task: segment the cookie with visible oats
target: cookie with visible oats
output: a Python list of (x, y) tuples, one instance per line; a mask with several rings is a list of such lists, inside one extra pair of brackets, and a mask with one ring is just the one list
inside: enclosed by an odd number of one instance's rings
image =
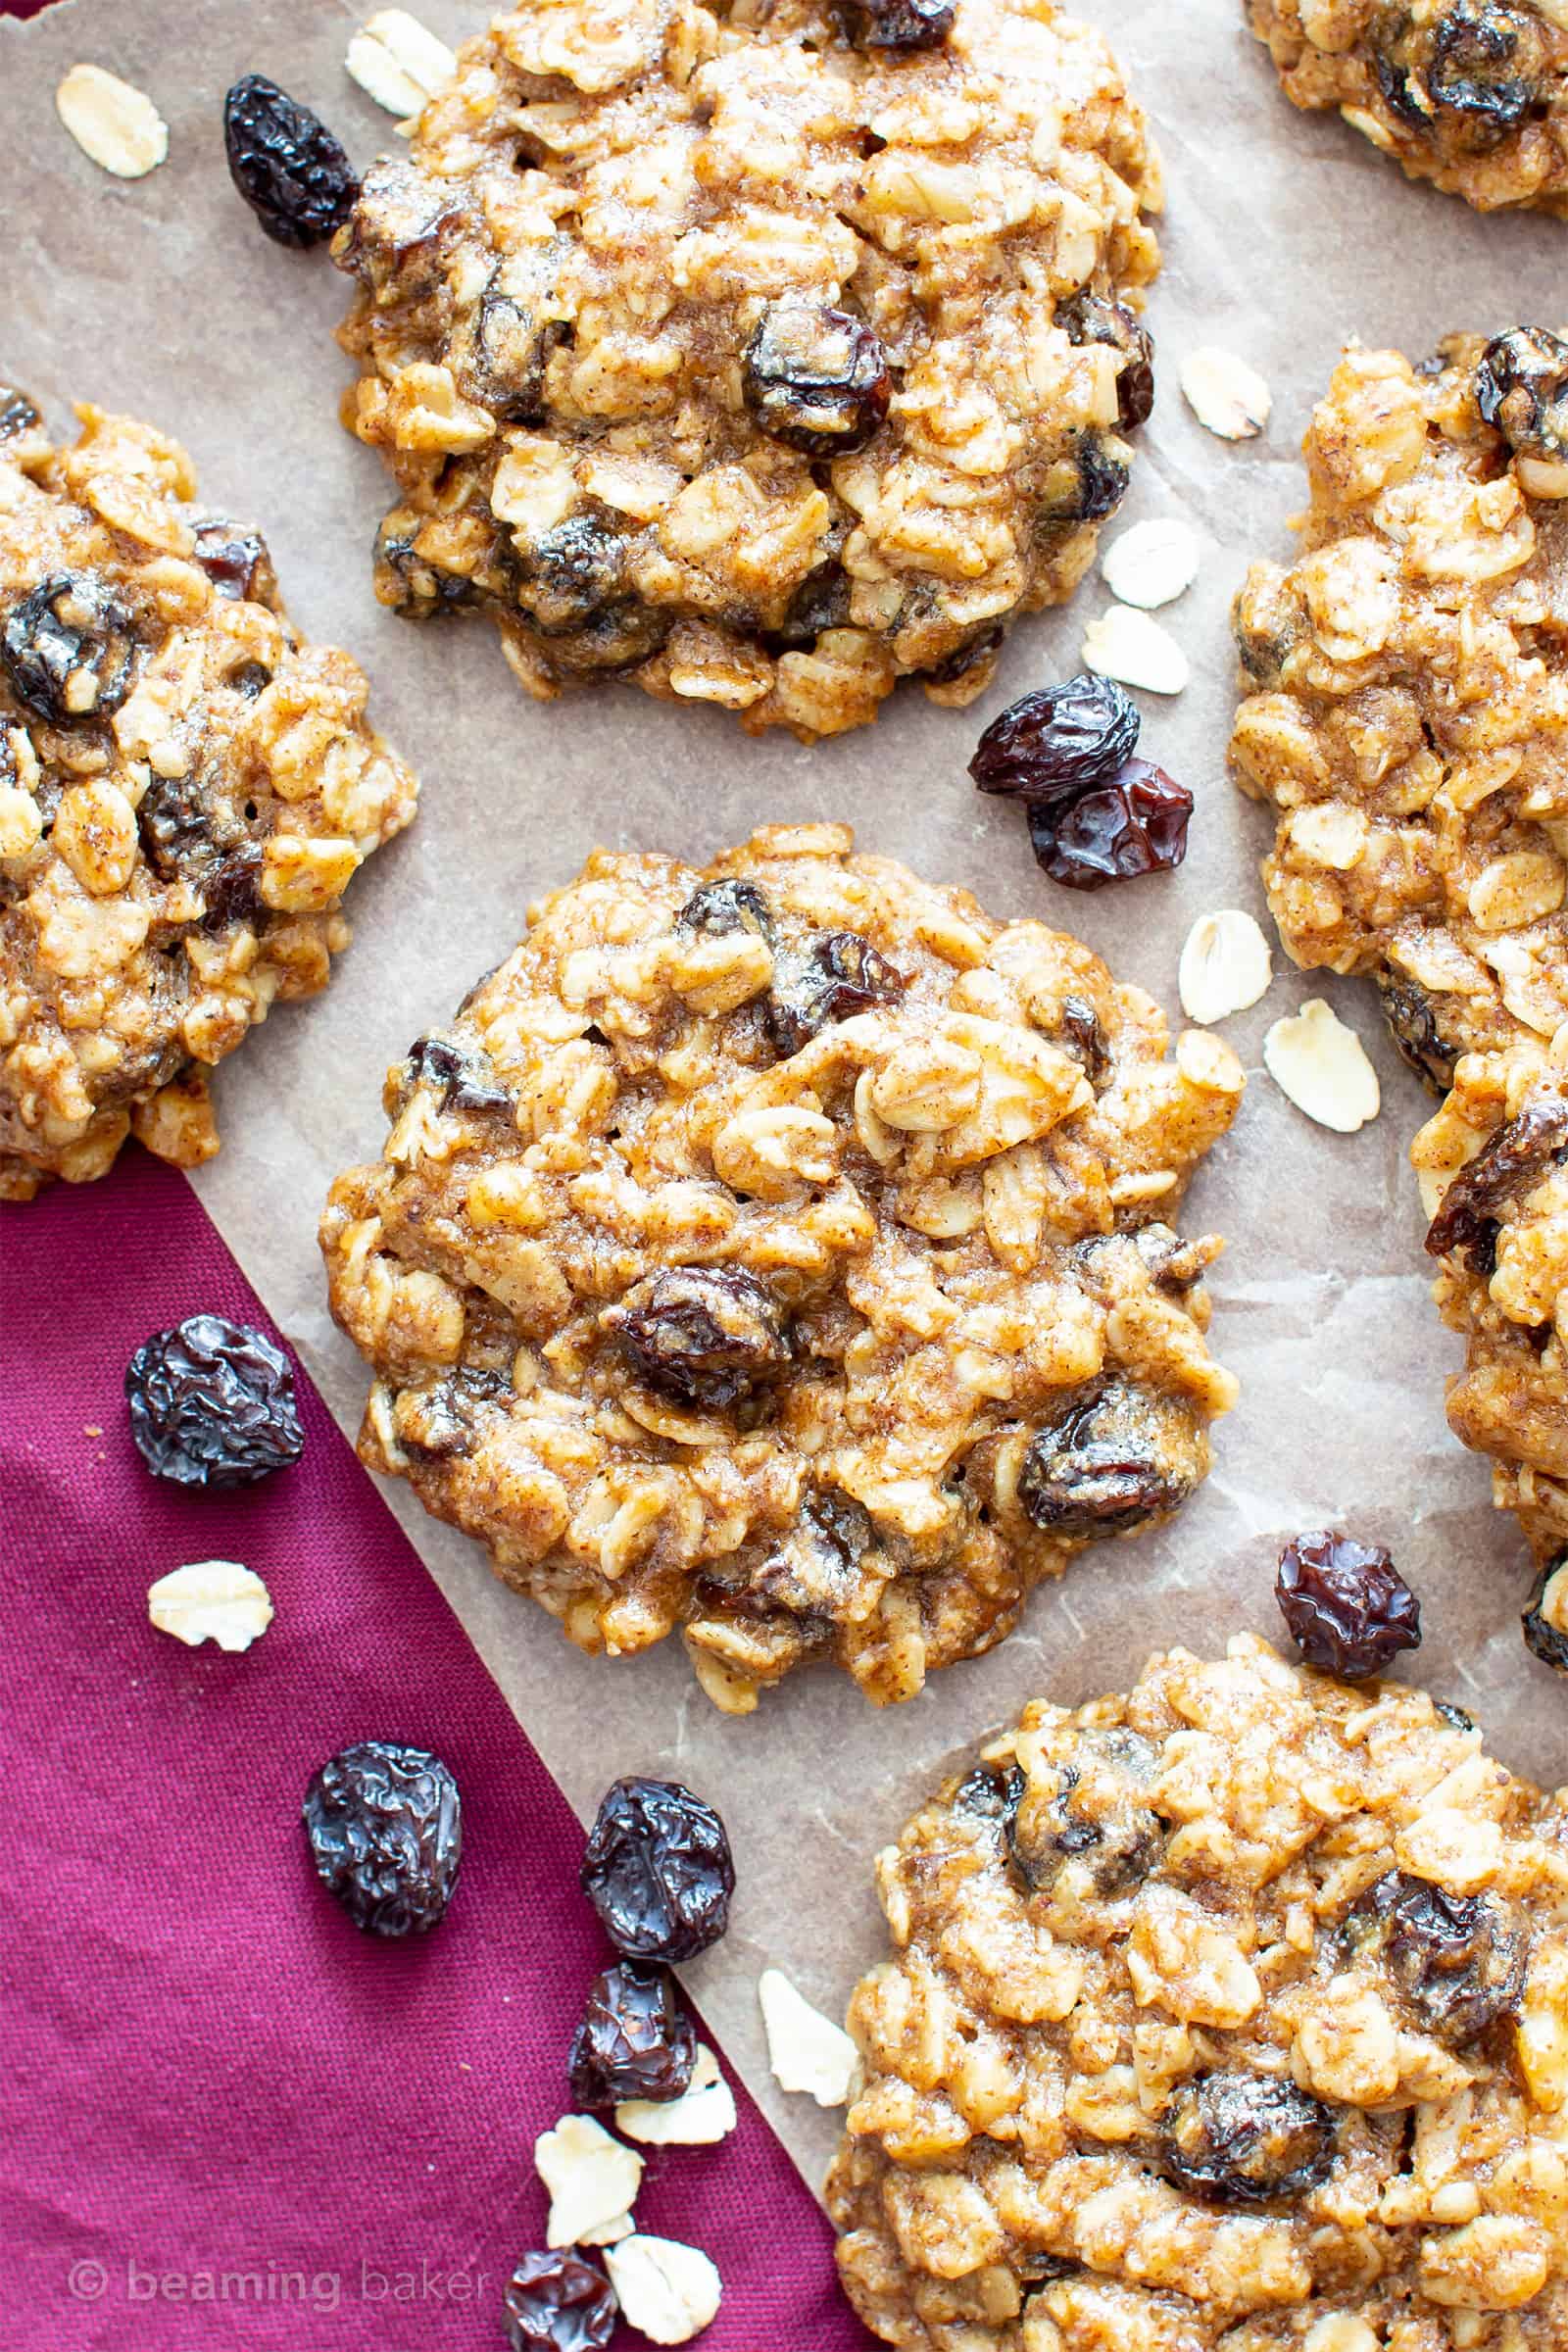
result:
[(1288, 98), (1302, 110), (1335, 110), (1410, 175), (1461, 196), (1482, 212), (1526, 207), (1568, 216), (1568, 9), (1562, 0), (1246, 0), (1250, 28), (1268, 46)]
[(414, 814), (416, 779), (366, 723), (367, 681), (346, 653), (305, 644), (284, 616), (265, 543), (254, 531), (201, 510), (186, 453), (150, 427), (86, 407), (75, 447), (54, 447), (26, 396), (0, 386), (0, 1199), (26, 1200), (53, 1176), (78, 1182), (104, 1174), (129, 1132), (166, 1159), (191, 1166), (219, 1149), (206, 1076), (276, 1001), (314, 994), (349, 934), (339, 904), (352, 872)]
[(542, 1603), (584, 1649), (625, 1654), (681, 1629), (703, 1688), (732, 1712), (804, 1659), (831, 1655), (880, 1703), (909, 1697), (933, 1669), (990, 1646), (1014, 1625), (1028, 1590), (1095, 1538), (1149, 1525), (1175, 1510), (1207, 1473), (1209, 1423), (1235, 1393), (1208, 1353), (1202, 1274), (1220, 1243), (1181, 1240), (1168, 1222), (1195, 1164), (1229, 1125), (1243, 1093), (1240, 1063), (1215, 1038), (1190, 1032), (1170, 1056), (1164, 1017), (1078, 943), (1030, 920), (1004, 923), (824, 826), (767, 829), (701, 870), (667, 857), (602, 854), (533, 910), (522, 945), (389, 1075), (384, 1157), (337, 1180), (321, 1226), (333, 1312), (376, 1373), (360, 1444), (369, 1466), (408, 1478), (426, 1507), (486, 1543), (502, 1577)]
[(1131, 432), (1152, 403), (1152, 345), (1136, 315), (1159, 258), (1147, 219), (1161, 203), (1159, 168), (1105, 40), (1045, 0), (539, 0), (502, 13), (461, 52), (457, 80), (423, 111), (407, 159), (376, 166), (333, 252), (360, 289), (340, 339), (363, 371), (348, 408), (354, 431), (382, 453), (399, 490), (378, 541), (376, 594), (410, 615), (489, 612), (516, 677), (535, 696), (625, 676), (655, 696), (733, 710), (751, 732), (781, 724), (807, 740), (867, 722), (901, 676), (919, 676), (934, 701), (962, 704), (983, 690), (1013, 616), (1066, 599), (1092, 564), (1099, 527), (1127, 488)]
[(1353, 1688), (1287, 1666), (1262, 1641), (1242, 1636), (1212, 1664), (1179, 1650), (1152, 1659), (1130, 1692), (1072, 1710), (1038, 1701), (912, 1820), (876, 1867), (893, 1947), (849, 2004), (862, 2068), (827, 2188), (845, 2289), (867, 2326), (906, 2352), (1561, 2352), (1568, 2317), (1568, 1788), (1547, 1799), (1487, 1756), (1469, 1717), (1396, 1683)]

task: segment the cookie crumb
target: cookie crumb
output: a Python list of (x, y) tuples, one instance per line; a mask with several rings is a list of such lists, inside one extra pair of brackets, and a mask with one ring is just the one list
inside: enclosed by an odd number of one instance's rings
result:
[(167, 159), (169, 128), (151, 100), (137, 88), (96, 65), (79, 63), (72, 67), (56, 88), (56, 109), (70, 135), (88, 158), (114, 176), (125, 179), (143, 178)]
[(758, 1986), (772, 2072), (783, 2090), (808, 2094), (823, 2108), (845, 2105), (859, 2058), (851, 2036), (804, 1998), (784, 1973), (772, 1967), (762, 1972)]
[(1378, 1077), (1356, 1033), (1342, 1022), (1324, 999), (1312, 999), (1303, 1004), (1298, 1014), (1276, 1021), (1266, 1034), (1263, 1050), (1264, 1065), (1286, 1096), (1312, 1120), (1339, 1133), (1353, 1133), (1377, 1116), (1381, 1105)]
[(631, 2210), (640, 2186), (644, 2160), (615, 2139), (592, 2118), (568, 2113), (535, 2141), (534, 2165), (552, 2199), (545, 2241), (552, 2250), (574, 2245), (606, 2245), (632, 2235)]
[(401, 120), (418, 117), (426, 103), (449, 85), (457, 74), (457, 55), (414, 16), (401, 8), (377, 11), (349, 41), (344, 63), (349, 75), (378, 105)]
[(1217, 437), (1233, 441), (1254, 438), (1266, 428), (1272, 410), (1272, 393), (1260, 374), (1237, 355), (1217, 346), (1200, 346), (1181, 363), (1179, 381), (1184, 396), (1200, 424)]
[(1200, 565), (1200, 549), (1195, 533), (1180, 518), (1170, 517), (1142, 521), (1119, 535), (1106, 549), (1100, 568), (1106, 585), (1122, 605), (1150, 611), (1175, 601), (1192, 586)]
[(191, 1647), (210, 1640), (225, 1652), (243, 1652), (269, 1628), (274, 1614), (268, 1589), (262, 1578), (238, 1562), (211, 1560), (183, 1565), (153, 1583), (148, 1592), (148, 1613), (151, 1624)]
[(1244, 910), (1228, 908), (1199, 917), (1190, 930), (1179, 960), (1178, 983), (1181, 1004), (1190, 1018), (1207, 1026), (1255, 1004), (1266, 992), (1272, 980), (1272, 957), (1268, 942), (1255, 918)]
[(716, 2056), (708, 2045), (700, 2043), (689, 2085), (679, 2097), (665, 2101), (638, 2100), (620, 2102), (612, 2113), (617, 2132), (644, 2145), (715, 2145), (736, 2129), (738, 2117), (733, 2092), (722, 2075)]
[(1118, 602), (1086, 627), (1081, 656), (1088, 668), (1131, 686), (1165, 695), (1180, 694), (1190, 681), (1189, 659), (1162, 625), (1142, 612)]
[(710, 2325), (717, 2313), (721, 2297), (721, 2277), (711, 2260), (700, 2250), (677, 2241), (638, 2233), (607, 2251), (606, 2264), (625, 2320), (656, 2344), (672, 2345), (687, 2342)]

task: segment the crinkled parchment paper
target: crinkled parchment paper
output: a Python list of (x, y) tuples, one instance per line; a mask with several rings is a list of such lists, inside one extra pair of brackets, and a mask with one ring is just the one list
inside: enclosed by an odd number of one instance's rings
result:
[[(594, 845), (666, 848), (700, 859), (765, 820), (850, 818), (863, 845), (973, 889), (989, 906), (1072, 928), (1175, 1010), (1177, 953), (1193, 918), (1222, 905), (1264, 910), (1255, 872), (1268, 824), (1226, 781), (1222, 759), (1234, 690), (1226, 609), (1250, 555), (1287, 550), (1286, 518), (1303, 499), (1298, 438), (1345, 338), (1395, 342), (1419, 357), (1445, 332), (1563, 317), (1565, 230), (1543, 219), (1487, 220), (1405, 181), (1338, 120), (1293, 113), (1232, 0), (1079, 0), (1106, 28), (1158, 132), (1169, 179), (1165, 270), (1152, 301), (1162, 390), (1122, 520), (1180, 514), (1201, 534), (1206, 562), (1194, 592), (1162, 614), (1193, 658), (1194, 684), (1174, 703), (1147, 696), (1144, 748), (1197, 791), (1191, 854), (1181, 873), (1084, 898), (1037, 873), (1018, 810), (977, 797), (962, 771), (980, 724), (1024, 689), (1076, 670), (1083, 622), (1107, 600), (1097, 579), (1069, 610), (1019, 627), (989, 698), (966, 714), (938, 711), (908, 689), (870, 729), (810, 750), (617, 688), (541, 708), (523, 699), (485, 625), (409, 626), (373, 605), (368, 551), (388, 491), (378, 465), (335, 421), (347, 369), (330, 337), (349, 289), (324, 259), (268, 245), (229, 188), (220, 152), (220, 94), (241, 71), (264, 70), (325, 114), (362, 164), (397, 134), (341, 69), (355, 12), (320, 0), (72, 0), (26, 27), (0, 23), (0, 368), (43, 400), (58, 430), (73, 397), (141, 413), (191, 447), (207, 501), (265, 525), (292, 612), (312, 635), (348, 644), (374, 679), (373, 715), (422, 771), (422, 811), (413, 832), (374, 860), (350, 895), (357, 939), (324, 999), (277, 1013), (219, 1077), (224, 1152), (196, 1179), (206, 1206), (351, 1433), (366, 1382), (325, 1312), (314, 1229), (332, 1173), (380, 1148), (382, 1071), (515, 941), (529, 897), (567, 878)], [(1426, 1101), (1386, 1045), (1370, 997), (1350, 983), (1324, 989), (1366, 1040), (1385, 1082), (1383, 1118), (1348, 1140), (1309, 1126), (1260, 1070), (1263, 1027), (1324, 985), (1286, 967), (1262, 1005), (1225, 1026), (1252, 1074), (1237, 1128), (1200, 1173), (1185, 1220), (1230, 1237), (1214, 1281), (1216, 1350), (1244, 1382), (1208, 1485), (1166, 1532), (1088, 1552), (993, 1655), (948, 1670), (911, 1705), (879, 1714), (830, 1671), (800, 1674), (744, 1721), (722, 1719), (696, 1689), (678, 1643), (619, 1665), (580, 1658), (543, 1614), (494, 1582), (477, 1547), (423, 1518), (398, 1484), (388, 1497), (549, 1766), (585, 1816), (614, 1772), (677, 1773), (722, 1803), (743, 1883), (728, 1942), (691, 1973), (701, 2003), (810, 2179), (818, 2179), (834, 2120), (771, 2087), (755, 2006), (756, 1974), (775, 1962), (831, 2012), (881, 1943), (869, 1861), (956, 1753), (1042, 1690), (1067, 1702), (1127, 1682), (1155, 1643), (1210, 1648), (1241, 1626), (1279, 1635), (1270, 1576), (1282, 1536), (1329, 1520), (1390, 1544), (1426, 1609), (1422, 1678), (1479, 1714), (1504, 1759), (1543, 1780), (1568, 1775), (1568, 1708), (1520, 1642), (1523, 1547), (1490, 1503), (1488, 1468), (1447, 1437), (1441, 1393), (1457, 1348), (1427, 1302), (1418, 1201), (1402, 1156)], [(171, 124), (170, 162), (144, 182), (117, 184), (79, 155), (54, 118), (54, 83), (77, 58), (103, 63), (150, 91)], [(1234, 448), (1200, 430), (1175, 388), (1179, 357), (1204, 341), (1233, 346), (1265, 371), (1276, 397), (1268, 435)], [(460, 0), (425, 0), (424, 20), (454, 41), (480, 22)]]

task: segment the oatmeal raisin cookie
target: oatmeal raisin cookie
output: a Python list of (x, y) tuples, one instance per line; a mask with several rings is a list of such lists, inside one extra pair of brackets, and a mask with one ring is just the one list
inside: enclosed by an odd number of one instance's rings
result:
[(366, 723), (367, 681), (346, 653), (304, 644), (285, 619), (265, 544), (251, 529), (199, 510), (191, 463), (178, 445), (137, 422), (84, 406), (75, 447), (55, 448), (26, 397), (0, 386), (0, 1199), (26, 1200), (53, 1176), (81, 1181), (104, 1174), (129, 1132), (166, 1159), (191, 1166), (219, 1149), (205, 1076), (279, 1000), (307, 996), (325, 985), (330, 956), (349, 939), (339, 903), (354, 869), (413, 816), (416, 780)]
[(1338, 109), (1348, 122), (1398, 162), (1407, 174), (1462, 196), (1482, 212), (1526, 206), (1568, 217), (1568, 10), (1561, 0), (1246, 0), (1250, 27), (1268, 47), (1289, 99), (1302, 110)]
[(1467, 1716), (1398, 1684), (1352, 1688), (1286, 1665), (1262, 1641), (1240, 1636), (1213, 1664), (1178, 1650), (1152, 1660), (1131, 1692), (1071, 1711), (1039, 1701), (913, 1819), (877, 1868), (895, 1951), (861, 1982), (849, 2010), (863, 2066), (828, 2186), (845, 2287), (867, 2325), (905, 2352), (1556, 2352), (1568, 2338), (1568, 1788), (1547, 1799), (1488, 1757)]
[(1095, 1538), (1150, 1524), (1176, 1509), (1207, 1473), (1209, 1420), (1232, 1402), (1233, 1383), (1208, 1355), (1202, 1274), (1220, 1243), (1181, 1240), (1168, 1223), (1193, 1167), (1232, 1121), (1244, 1081), (1230, 1049), (1199, 1032), (1168, 1046), (1161, 1012), (1079, 944), (1033, 921), (1004, 922), (823, 826), (766, 829), (701, 871), (662, 856), (596, 854), (579, 878), (534, 907), (523, 944), (388, 1076), (385, 1156), (338, 1179), (321, 1228), (334, 1314), (375, 1369), (360, 1448), (369, 1466), (408, 1478), (426, 1507), (485, 1542), (506, 1581), (539, 1600), (582, 1648), (625, 1654), (682, 1628), (699, 1680), (721, 1707), (739, 1712), (803, 1658), (832, 1654), (877, 1702), (908, 1697), (933, 1668), (987, 1648), (1012, 1627), (1028, 1589)]
[(363, 371), (347, 410), (354, 431), (382, 452), (399, 487), (378, 543), (377, 595), (411, 615), (488, 611), (518, 679), (534, 695), (626, 675), (655, 696), (732, 709), (752, 732), (781, 723), (808, 740), (868, 721), (900, 676), (917, 673), (935, 701), (964, 703), (984, 688), (1012, 616), (1067, 598), (1092, 563), (1099, 526), (1126, 490), (1132, 431), (1152, 402), (1152, 343), (1135, 315), (1159, 260), (1146, 217), (1160, 205), (1159, 168), (1104, 40), (1046, 0), (529, 0), (463, 49), (457, 81), (423, 113), (408, 158), (376, 166), (333, 252), (360, 288), (341, 339)]

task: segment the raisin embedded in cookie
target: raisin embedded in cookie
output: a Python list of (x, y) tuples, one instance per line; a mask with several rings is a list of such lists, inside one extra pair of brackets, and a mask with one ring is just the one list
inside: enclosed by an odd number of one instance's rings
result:
[(1152, 1660), (1130, 1693), (1071, 1711), (1039, 1701), (911, 1821), (877, 1866), (894, 1951), (860, 1983), (849, 2009), (863, 2067), (827, 2186), (845, 2288), (870, 2328), (909, 2352), (1557, 2352), (1568, 2332), (1568, 1788), (1546, 1799), (1488, 1757), (1468, 1718), (1396, 1683), (1353, 1688), (1289, 1667), (1260, 1640), (1241, 1636), (1214, 1664), (1178, 1650)]
[(803, 1658), (833, 1655), (878, 1702), (910, 1696), (931, 1669), (986, 1648), (1012, 1627), (1028, 1590), (1093, 1539), (1148, 1526), (1178, 1508), (1209, 1468), (1208, 1424), (1235, 1393), (1206, 1350), (1202, 1275), (1220, 1243), (1183, 1241), (1168, 1224), (1193, 1167), (1233, 1119), (1244, 1078), (1230, 1050), (1198, 1032), (1168, 1049), (1159, 1009), (1076, 942), (1029, 920), (1004, 924), (825, 826), (768, 829), (701, 871), (664, 857), (602, 854), (534, 910), (522, 945), (388, 1076), (385, 1156), (338, 1179), (321, 1228), (334, 1314), (376, 1373), (360, 1445), (370, 1466), (409, 1478), (426, 1507), (486, 1543), (504, 1579), (542, 1601), (582, 1648), (624, 1654), (681, 1628), (709, 1695), (737, 1713)]
[(414, 815), (416, 780), (366, 723), (367, 681), (346, 653), (304, 644), (285, 619), (265, 543), (253, 530), (200, 510), (190, 462), (178, 445), (137, 422), (83, 406), (76, 446), (54, 448), (30, 400), (0, 386), (0, 1199), (26, 1200), (55, 1175), (78, 1182), (104, 1174), (129, 1132), (177, 1165), (193, 1165), (219, 1149), (205, 1076), (279, 1000), (310, 995), (325, 984), (330, 955), (349, 939), (339, 903), (354, 869)]
[(1398, 162), (1408, 175), (1463, 197), (1482, 212), (1524, 206), (1568, 216), (1568, 19), (1559, 0), (1245, 0), (1251, 28), (1268, 47), (1289, 99), (1302, 110), (1337, 109), (1351, 125)]
[(626, 675), (655, 696), (732, 709), (752, 732), (780, 723), (808, 740), (868, 721), (900, 676), (919, 675), (935, 701), (963, 704), (984, 689), (1014, 614), (1065, 600), (1092, 564), (1098, 529), (1127, 488), (1130, 442), (1153, 401), (1152, 345), (1136, 313), (1159, 260), (1147, 219), (1162, 195), (1144, 122), (1102, 36), (1043, 0), (777, 0), (734, 8), (676, 0), (530, 0), (463, 49), (457, 81), (422, 114), (408, 159), (376, 166), (333, 252), (361, 288), (341, 339), (363, 371), (350, 409), (355, 431), (381, 451), (399, 486), (378, 544), (377, 595), (412, 615), (488, 611), (518, 679), (535, 696)]

